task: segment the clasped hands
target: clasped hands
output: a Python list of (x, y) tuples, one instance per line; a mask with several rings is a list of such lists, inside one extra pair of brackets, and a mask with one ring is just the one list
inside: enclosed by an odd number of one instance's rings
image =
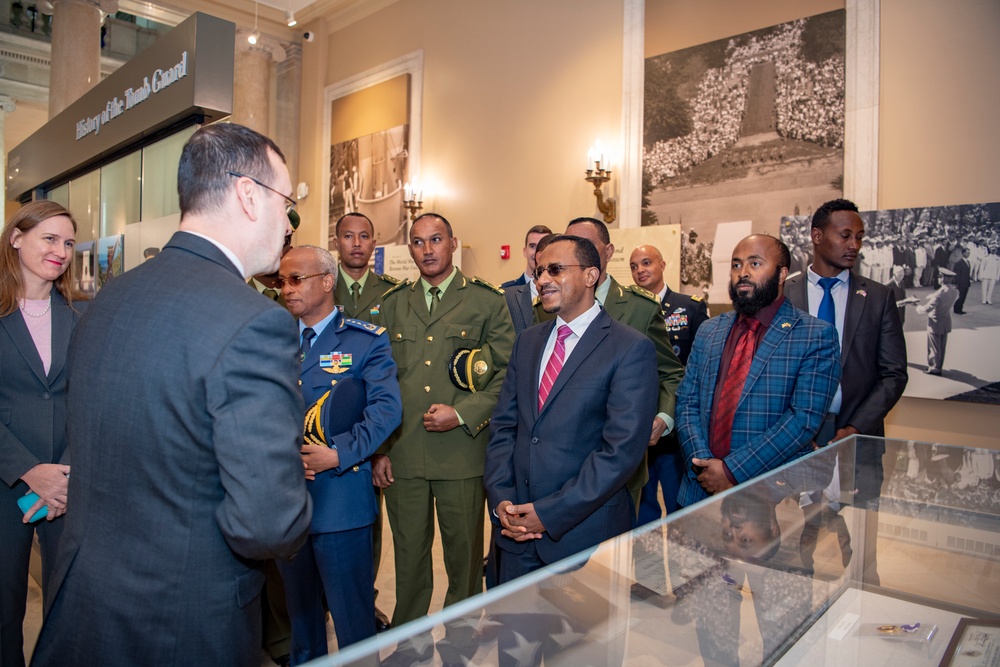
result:
[(501, 534), (518, 542), (522, 542), (541, 538), (546, 529), (535, 511), (533, 503), (529, 503), (521, 505), (514, 505), (510, 500), (504, 500), (496, 507), (496, 514), (502, 526)]
[(692, 464), (703, 469), (697, 476), (697, 480), (704, 490), (710, 494), (715, 494), (726, 490), (734, 486), (730, 481), (726, 474), (724, 465), (722, 459), (706, 459), (692, 458)]
[(44, 506), (48, 506), (49, 510), (46, 519), (51, 521), (65, 513), (67, 508), (68, 486), (70, 470), (70, 466), (59, 464), (38, 464), (26, 472), (21, 478), (33, 492), (39, 496), (39, 500), (23, 515), (22, 522), (28, 524), (32, 516)]

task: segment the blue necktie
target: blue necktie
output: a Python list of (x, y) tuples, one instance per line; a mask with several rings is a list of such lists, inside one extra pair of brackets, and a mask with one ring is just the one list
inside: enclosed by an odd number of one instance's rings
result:
[(824, 291), (823, 297), (820, 304), (817, 315), (818, 318), (836, 326), (836, 311), (834, 301), (831, 290), (840, 280), (835, 277), (825, 277), (819, 279), (819, 284)]
[(310, 327), (305, 327), (302, 333), (302, 340), (300, 348), (300, 361), (302, 361), (311, 349), (311, 341), (316, 335), (315, 331)]

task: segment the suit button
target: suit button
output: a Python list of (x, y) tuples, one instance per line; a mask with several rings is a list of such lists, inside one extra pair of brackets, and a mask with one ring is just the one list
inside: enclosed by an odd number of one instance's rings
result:
[(532, 445), (533, 444), (537, 444), (538, 443), (538, 439), (537, 437), (533, 437), (531, 440)]
[(530, 480), (526, 479), (525, 478), (524, 483), (526, 486), (529, 485), (529, 481)]
[(463, 330), (460, 335), (461, 335), (462, 338), (464, 338), (467, 336), (467, 332)]
[(51, 395), (49, 392), (45, 392), (41, 394), (41, 398), (45, 400), (49, 400), (51, 399)]
[(431, 364), (431, 360), (426, 360), (425, 363), (426, 366), (430, 366)]
[(433, 342), (433, 336), (427, 336), (427, 341), (429, 342)]
[(300, 378), (298, 381), (298, 385), (300, 386), (302, 385), (302, 381)]
[(331, 382), (331, 386), (333, 386), (337, 384), (337, 380), (335, 379), (334, 378)]
[(359, 472), (360, 469), (358, 465), (354, 465), (352, 469), (354, 473)]
[(429, 393), (431, 388), (429, 387), (431, 386), (425, 386), (424, 388), (425, 392)]
[(402, 338), (402, 334), (401, 333), (397, 333), (396, 335), (396, 339), (399, 340), (403, 339)]

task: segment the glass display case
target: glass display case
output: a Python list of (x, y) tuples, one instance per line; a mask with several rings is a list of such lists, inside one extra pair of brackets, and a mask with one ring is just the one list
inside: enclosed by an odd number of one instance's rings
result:
[(568, 559), (318, 661), (310, 665), (574, 665), (881, 665), (995, 665), (1000, 659), (1000, 469), (1000, 451), (853, 436), (728, 491)]

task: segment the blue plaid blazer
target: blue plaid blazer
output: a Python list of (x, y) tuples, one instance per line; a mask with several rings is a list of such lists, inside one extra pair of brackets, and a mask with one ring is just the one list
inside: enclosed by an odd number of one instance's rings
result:
[[(810, 452), (812, 439), (819, 428), (834, 394), (841, 375), (839, 342), (836, 328), (795, 308), (786, 300), (779, 309), (757, 348), (734, 418), (730, 454), (723, 459), (738, 482), (742, 482)], [(709, 444), (709, 432), (715, 390), (726, 340), (738, 314), (732, 311), (706, 321), (699, 328), (677, 396), (676, 421), (685, 459), (685, 473), (677, 500), (684, 507), (707, 497), (691, 469), (691, 458), (713, 459)]]

